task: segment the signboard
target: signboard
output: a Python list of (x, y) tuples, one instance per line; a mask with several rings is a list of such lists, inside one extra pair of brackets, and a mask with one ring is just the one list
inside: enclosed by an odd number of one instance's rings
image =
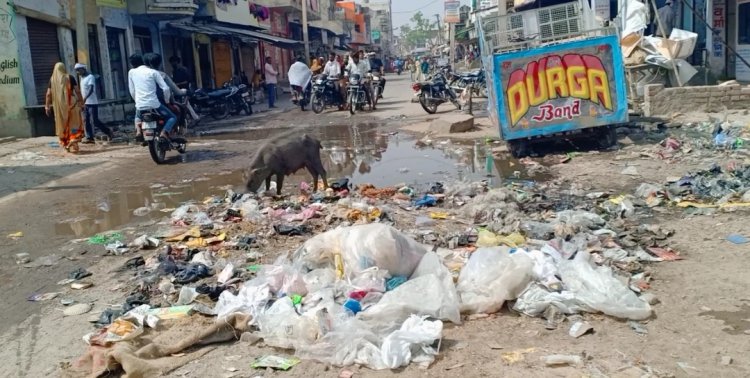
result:
[(375, 30), (371, 31), (371, 38), (373, 41), (378, 40), (381, 38), (381, 32), (378, 30)]
[(460, 23), (460, 1), (454, 0), (445, 0), (445, 10), (444, 23)]
[(595, 0), (594, 7), (595, 16), (604, 21), (610, 20), (610, 0)]
[[(750, 81), (750, 68), (740, 59), (735, 59), (735, 74), (737, 80), (744, 82)], [(746, 60), (750, 62), (750, 44), (739, 44), (736, 49), (738, 55), (742, 57)]]
[(96, 0), (96, 5), (100, 7), (122, 8), (126, 8), (126, 1), (124, 0)]
[(494, 76), (501, 79), (495, 82), (496, 101), (501, 132), (505, 140), (557, 133), (576, 129), (627, 122), (627, 102), (622, 54), (617, 36), (612, 35), (534, 49), (494, 55)]

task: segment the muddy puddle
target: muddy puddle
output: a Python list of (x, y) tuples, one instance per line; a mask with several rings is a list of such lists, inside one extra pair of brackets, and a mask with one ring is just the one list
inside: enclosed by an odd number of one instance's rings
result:
[[(483, 142), (455, 144), (448, 141), (434, 141), (430, 145), (419, 147), (415, 138), (406, 134), (384, 133), (375, 125), (331, 126), (304, 130), (319, 138), (324, 146), (321, 156), (330, 178), (348, 177), (353, 184), (369, 183), (378, 186), (408, 185), (419, 189), (428, 187), (436, 182), (476, 181), (486, 180), (490, 186), (500, 186), (512, 181), (543, 181), (549, 179), (547, 175), (525, 171), (524, 165), (508, 156), (497, 158), (490, 153), (491, 146)], [(192, 200), (201, 201), (207, 196), (224, 194), (229, 188), (242, 192), (243, 171), (228, 171), (174, 184), (124, 187), (97, 200), (78, 203), (66, 209), (66, 214), (80, 214), (56, 223), (55, 232), (59, 235), (85, 237), (118, 228), (131, 223), (150, 222), (161, 219), (183, 202)], [(210, 139), (261, 140), (274, 136), (283, 131), (263, 129), (234, 134), (213, 135)], [(291, 193), (301, 180), (310, 180), (309, 174), (303, 170), (285, 180), (285, 193)]]

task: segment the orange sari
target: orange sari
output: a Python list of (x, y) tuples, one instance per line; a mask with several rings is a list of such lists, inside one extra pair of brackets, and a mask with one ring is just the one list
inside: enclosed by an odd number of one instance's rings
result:
[(80, 97), (71, 81), (70, 75), (67, 72), (63, 63), (57, 62), (54, 68), (53, 74), (50, 80), (50, 84), (55, 121), (56, 134), (60, 141), (60, 145), (67, 150), (77, 151), (77, 143), (84, 137), (84, 131), (81, 113), (82, 113)]

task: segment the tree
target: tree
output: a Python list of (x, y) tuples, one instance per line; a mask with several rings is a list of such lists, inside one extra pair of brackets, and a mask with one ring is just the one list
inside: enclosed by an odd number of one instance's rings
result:
[(428, 41), (432, 42), (433, 37), (437, 34), (434, 30), (435, 23), (431, 23), (429, 19), (425, 18), (422, 12), (418, 11), (410, 19), (411, 24), (403, 25), (400, 28), (401, 35), (406, 46), (410, 49), (420, 47), (424, 47)]

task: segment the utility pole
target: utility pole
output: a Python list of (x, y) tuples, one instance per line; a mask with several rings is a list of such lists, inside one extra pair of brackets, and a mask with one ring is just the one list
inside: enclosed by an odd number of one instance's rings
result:
[(437, 43), (439, 44), (443, 44), (442, 32), (440, 24), (440, 18), (439, 14), (435, 14), (435, 15), (437, 22), (437, 31), (438, 29), (437, 38)]
[(76, 0), (76, 41), (77, 45), (76, 58), (78, 63), (89, 65), (88, 31), (85, 16), (85, 0)]
[(302, 23), (303, 39), (305, 54), (304, 60), (306, 64), (310, 64), (310, 50), (308, 32), (308, 25), (307, 10), (308, 0), (302, 0)]

